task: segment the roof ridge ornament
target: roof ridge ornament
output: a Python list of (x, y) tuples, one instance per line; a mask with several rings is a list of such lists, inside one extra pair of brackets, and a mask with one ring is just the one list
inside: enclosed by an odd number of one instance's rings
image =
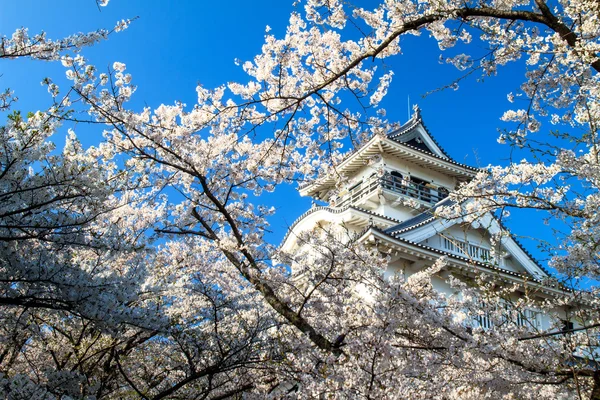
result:
[(413, 107), (413, 113), (411, 119), (420, 120), (421, 118), (421, 111), (419, 106), (417, 105), (419, 104), (414, 104)]

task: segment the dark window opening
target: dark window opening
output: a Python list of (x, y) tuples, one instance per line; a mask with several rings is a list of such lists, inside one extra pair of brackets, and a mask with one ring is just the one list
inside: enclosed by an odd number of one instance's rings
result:
[(362, 180), (360, 181), (354, 185), (349, 188), (348, 190), (349, 192), (353, 192), (355, 189), (359, 188), (362, 184)]
[(406, 144), (410, 145), (419, 149), (425, 151), (429, 153), (434, 154), (432, 150), (419, 138), (415, 138), (406, 142)]
[(441, 187), (439, 188), (438, 189), (438, 195), (440, 200), (448, 197), (449, 193), (448, 189), (444, 188), (445, 187)]
[(564, 320), (563, 323), (562, 332), (566, 333), (571, 332), (574, 328), (574, 324), (573, 322)]
[(412, 182), (419, 185), (425, 185), (430, 182), (425, 180), (411, 176), (410, 178), (411, 182)]
[(409, 193), (411, 196), (427, 202), (431, 202), (431, 192), (430, 188), (426, 186), (429, 182), (422, 179), (417, 178), (413, 176), (410, 177), (411, 185), (411, 189)]

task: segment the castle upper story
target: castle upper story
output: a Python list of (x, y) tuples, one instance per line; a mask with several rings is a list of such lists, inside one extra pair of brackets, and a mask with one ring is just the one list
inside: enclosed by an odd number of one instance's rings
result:
[(446, 153), (429, 132), (423, 122), (419, 109), (415, 107), (414, 112), (410, 120), (398, 129), (384, 136), (375, 136), (345, 159), (336, 169), (338, 174), (346, 178), (340, 187), (337, 177), (324, 177), (300, 188), (301, 195), (310, 196), (327, 203), (332, 207), (341, 208), (348, 206), (360, 207), (386, 217), (404, 221), (444, 200), (461, 182), (467, 182), (474, 177), (478, 169), (456, 162)]

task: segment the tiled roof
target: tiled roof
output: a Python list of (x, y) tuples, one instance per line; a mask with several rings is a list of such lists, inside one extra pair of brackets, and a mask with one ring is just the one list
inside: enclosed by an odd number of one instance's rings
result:
[(441, 160), (472, 171), (477, 172), (481, 170), (480, 168), (473, 167), (466, 164), (460, 163), (456, 161), (451, 158), (445, 158), (424, 150), (406, 143), (391, 139), (392, 140), (397, 143), (408, 148), (424, 153), (439, 160)]
[[(371, 227), (371, 230), (377, 231), (398, 241), (406, 243), (419, 248), (458, 260), (494, 271), (503, 273), (524, 279), (530, 280), (540, 284), (548, 285), (541, 280), (532, 276), (519, 273), (501, 268), (492, 264), (481, 262), (462, 256), (439, 249), (434, 248), (429, 246), (414, 242), (410, 240), (389, 234), (387, 231), (381, 230), (375, 227)], [(568, 289), (559, 284), (557, 285), (550, 285), (550, 287), (560, 290), (568, 290)]]
[(403, 135), (411, 131), (420, 124), (421, 124), (424, 129), (431, 139), (441, 151), (443, 155), (452, 160), (450, 156), (430, 132), (427, 127), (424, 123), (422, 118), (420, 108), (416, 107), (414, 109), (414, 113), (411, 119), (397, 130), (390, 132), (387, 136), (391, 139), (397, 141), (401, 143), (398, 139)]
[(437, 203), (431, 208), (406, 221), (385, 230), (386, 233), (394, 236), (427, 224), (435, 219), (434, 212), (440, 207), (445, 206), (449, 206), (455, 204), (454, 200), (449, 199), (451, 198), (446, 198)]
[[(457, 203), (453, 200), (446, 198), (435, 205), (430, 209), (425, 211), (411, 219), (389, 228), (384, 231), (387, 234), (396, 238), (400, 238), (399, 235), (406, 232), (428, 224), (436, 219), (434, 215), (435, 211), (440, 207), (445, 206), (450, 206)], [(495, 218), (495, 219), (504, 230), (510, 233), (510, 237), (529, 258), (536, 266), (549, 276), (551, 276), (550, 271), (542, 265), (506, 227), (499, 219)]]
[(349, 209), (353, 209), (360, 212), (387, 220), (391, 222), (395, 222), (399, 223), (400, 220), (393, 218), (368, 210), (358, 207), (350, 205), (340, 208), (336, 208), (328, 206), (319, 206), (313, 207), (308, 210), (301, 215), (292, 223), (287, 232), (284, 238), (281, 243), (282, 245), (285, 243), (295, 227), (298, 223), (308, 216), (318, 211), (324, 210), (329, 212), (333, 214), (339, 214), (344, 212)]
[[(466, 164), (460, 163), (451, 158), (429, 131), (423, 121), (419, 110), (418, 109), (410, 120), (398, 129), (387, 134), (387, 138), (400, 145), (405, 147), (428, 155), (437, 159), (474, 172), (482, 171), (480, 168), (473, 167)], [(431, 139), (447, 158), (446, 158), (399, 140), (401, 136), (411, 131), (419, 125), (421, 124)], [(363, 144), (363, 145), (352, 150), (344, 157), (344, 161), (362, 149), (369, 141)], [(300, 190), (310, 186), (318, 181), (318, 178), (317, 181), (307, 181), (299, 185)]]

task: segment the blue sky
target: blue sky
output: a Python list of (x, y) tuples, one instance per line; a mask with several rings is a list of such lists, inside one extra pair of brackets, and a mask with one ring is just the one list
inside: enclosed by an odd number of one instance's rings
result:
[[(291, 0), (217, 1), (111, 0), (108, 7), (98, 9), (94, 0), (41, 1), (37, 0), (5, 0), (0, 3), (0, 25), (2, 34), (9, 35), (18, 27), (28, 27), (31, 34), (44, 30), (51, 37), (62, 37), (73, 33), (113, 27), (117, 20), (139, 17), (128, 29), (93, 47), (84, 50), (83, 55), (101, 69), (117, 61), (124, 62), (138, 87), (132, 105), (155, 107), (162, 103), (171, 104), (175, 101), (181, 101), (191, 106), (196, 100), (195, 86), (199, 83), (210, 88), (235, 80), (244, 80), (243, 70), (234, 64), (234, 59), (249, 60), (261, 50), (266, 25), (271, 26), (273, 35), (282, 36), (290, 14), (294, 9)], [(459, 90), (447, 90), (422, 98), (425, 93), (452, 82), (460, 74), (452, 67), (438, 62), (440, 52), (435, 42), (425, 34), (419, 38), (410, 38), (401, 42), (404, 54), (385, 63), (395, 72), (391, 89), (383, 104), (390, 119), (403, 122), (407, 119), (408, 98), (421, 107), (425, 122), (430, 131), (453, 158), (469, 165), (505, 164), (510, 155), (510, 147), (497, 145), (497, 129), (505, 127), (499, 119), (509, 104), (505, 97), (509, 91), (516, 91), (524, 73), (522, 65), (511, 66), (500, 71), (498, 75), (479, 83), (472, 78), (461, 83)], [(0, 86), (13, 88), (20, 99), (17, 108), (28, 112), (47, 106), (51, 100), (40, 83), (45, 76), (58, 77), (64, 76), (64, 69), (57, 63), (3, 60), (2, 64)], [(280, 210), (272, 222), (274, 242), (283, 237), (286, 227), (310, 206), (310, 200), (300, 198), (292, 187), (278, 192), (267, 201)], [(518, 235), (551, 238), (549, 231), (538, 222), (543, 216), (517, 213), (508, 223)], [(542, 258), (535, 250), (535, 244), (525, 241), (532, 252)]]

